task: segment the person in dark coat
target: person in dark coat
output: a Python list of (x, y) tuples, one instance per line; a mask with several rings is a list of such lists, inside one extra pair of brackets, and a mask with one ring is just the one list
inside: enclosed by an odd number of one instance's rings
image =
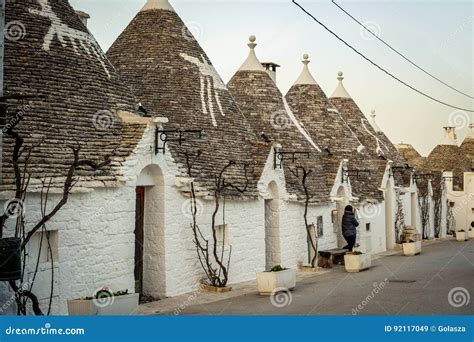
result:
[(342, 220), (342, 233), (347, 243), (347, 245), (342, 249), (346, 249), (352, 252), (356, 242), (356, 228), (360, 225), (355, 216), (353, 206), (348, 205), (345, 208), (344, 214)]

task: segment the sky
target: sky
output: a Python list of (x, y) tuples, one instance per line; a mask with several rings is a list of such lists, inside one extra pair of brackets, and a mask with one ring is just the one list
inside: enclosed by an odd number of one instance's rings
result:
[[(442, 139), (444, 126), (458, 126), (458, 143), (462, 142), (469, 130), (468, 126), (474, 114), (443, 106), (421, 96), (383, 73), (356, 54), (306, 15), (289, 0), (228, 1), (196, 0), (169, 0), (172, 5), (201, 45), (226, 84), (248, 56), (248, 36), (254, 34), (257, 38), (257, 55), (261, 61), (271, 61), (281, 65), (277, 74), (277, 84), (284, 95), (297, 78), (302, 68), (302, 54), (309, 53), (311, 62), (310, 68), (316, 80), (329, 97), (337, 86), (337, 71), (344, 71), (344, 84), (348, 92), (368, 117), (373, 109), (377, 114), (377, 124), (394, 143), (410, 143), (423, 155), (427, 155)], [(432, 1), (388, 0), (370, 1), (335, 0), (355, 17), (378, 33), (380, 37), (428, 71), (452, 86), (474, 97), (474, 1)], [(442, 85), (406, 62), (367, 33), (328, 0), (299, 0), (298, 2), (341, 37), (371, 59), (407, 83), (436, 98), (462, 108), (474, 109), (474, 101)], [(145, 0), (69, 0), (72, 6), (91, 15), (88, 26), (105, 52), (147, 1)]]

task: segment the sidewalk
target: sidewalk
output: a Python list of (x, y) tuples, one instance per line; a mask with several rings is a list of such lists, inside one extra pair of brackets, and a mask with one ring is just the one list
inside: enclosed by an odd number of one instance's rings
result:
[[(384, 284), (383, 292), (369, 305), (365, 305), (362, 314), (415, 314), (423, 311), (423, 299), (427, 295), (436, 295), (429, 305), (444, 307), (444, 312), (451, 311), (455, 314), (464, 314), (449, 306), (446, 299), (450, 288), (461, 286), (472, 288), (472, 281), (469, 277), (473, 269), (472, 242), (459, 243), (451, 239), (424, 241), (422, 255), (415, 257), (404, 257), (402, 251), (389, 251), (372, 256), (373, 266), (371, 270), (353, 274), (346, 273), (343, 267), (337, 266), (331, 270), (325, 270), (318, 272), (297, 272), (297, 287), (292, 293), (292, 303), (286, 307), (277, 309), (271, 305), (269, 298), (258, 295), (256, 281), (252, 281), (232, 285), (232, 291), (227, 293), (214, 293), (198, 291), (141, 305), (139, 311), (140, 315), (172, 315), (271, 314), (351, 314), (351, 310), (364, 300), (376, 284)], [(453, 270), (454, 274), (443, 277), (442, 272), (450, 273), (450, 265), (461, 270)], [(407, 307), (412, 307), (412, 312), (407, 311)]]

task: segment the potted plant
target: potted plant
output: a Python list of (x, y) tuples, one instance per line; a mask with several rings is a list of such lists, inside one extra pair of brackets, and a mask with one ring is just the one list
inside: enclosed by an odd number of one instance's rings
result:
[(296, 285), (296, 271), (292, 269), (287, 269), (277, 265), (269, 271), (257, 273), (257, 282), (258, 290), (261, 295), (271, 295), (275, 290), (279, 289), (292, 290)]
[(371, 267), (371, 258), (370, 254), (365, 254), (359, 251), (355, 251), (353, 252), (348, 252), (344, 257), (344, 259), (346, 271), (351, 273), (358, 272), (368, 269)]
[(472, 221), (470, 227), (468, 235), (469, 235), (469, 238), (474, 238), (474, 221)]
[(469, 233), (464, 230), (458, 230), (460, 231), (456, 231), (456, 240), (459, 241), (468, 241), (469, 239)]
[(404, 243), (403, 242), (403, 247), (404, 255), (407, 256), (413, 256), (417, 255), (421, 253), (422, 243), (421, 241), (416, 241), (410, 240)]
[(104, 287), (98, 291), (91, 297), (81, 297), (80, 299), (68, 300), (68, 311), (70, 316), (93, 316), (97, 315), (102, 316), (116, 316), (133, 315), (137, 313), (139, 302), (139, 293), (128, 293), (128, 290), (115, 292), (110, 291), (108, 288)]

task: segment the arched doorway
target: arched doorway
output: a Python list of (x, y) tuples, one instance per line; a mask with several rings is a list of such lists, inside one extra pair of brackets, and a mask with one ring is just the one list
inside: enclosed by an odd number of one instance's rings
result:
[(337, 218), (335, 224), (335, 231), (337, 234), (337, 244), (339, 248), (341, 248), (347, 245), (347, 243), (343, 236), (342, 231), (342, 219), (344, 212), (345, 207), (347, 203), (346, 196), (346, 192), (344, 187), (340, 186), (337, 192), (337, 203), (336, 201)]
[(278, 188), (275, 182), (271, 182), (268, 187), (267, 193), (268, 191), (269, 197), (265, 201), (265, 269), (268, 270), (277, 265), (281, 264), (280, 228), (280, 204)]
[(386, 185), (385, 196), (385, 216), (386, 238), (386, 250), (390, 250), (395, 248), (395, 241), (394, 220), (394, 216), (393, 209), (394, 211), (393, 202), (393, 186), (390, 180), (388, 180)]
[(135, 235), (135, 264), (134, 271), (136, 292), (148, 297), (159, 298), (164, 296), (166, 291), (165, 286), (165, 240), (164, 223), (165, 213), (164, 190), (164, 180), (161, 168), (157, 165), (150, 165), (142, 170), (137, 180), (136, 189)]

